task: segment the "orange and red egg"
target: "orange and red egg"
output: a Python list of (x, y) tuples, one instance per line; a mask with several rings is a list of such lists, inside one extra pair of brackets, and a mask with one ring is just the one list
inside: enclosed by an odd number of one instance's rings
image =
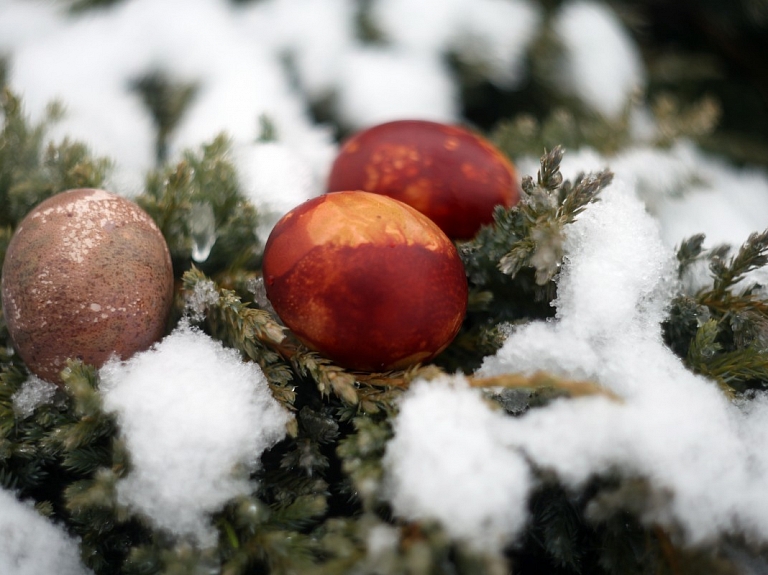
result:
[(495, 205), (510, 207), (519, 201), (520, 187), (515, 167), (497, 148), (484, 138), (460, 127), (422, 120), (400, 120), (377, 125), (357, 133), (344, 143), (332, 166), (327, 185), (328, 191), (361, 190), (388, 196), (410, 205), (431, 219), (452, 239), (468, 239), (474, 236), (482, 225), (492, 223)]
[(263, 268), (267, 295), (280, 318), (303, 343), (347, 368), (365, 371), (379, 371), (400, 368), (432, 359), (450, 343), (458, 331), (466, 312), (467, 284), (464, 268), (453, 243), (432, 221), (408, 205), (384, 196), (358, 191), (346, 191), (326, 194), (308, 201), (286, 214), (275, 226), (265, 246)]

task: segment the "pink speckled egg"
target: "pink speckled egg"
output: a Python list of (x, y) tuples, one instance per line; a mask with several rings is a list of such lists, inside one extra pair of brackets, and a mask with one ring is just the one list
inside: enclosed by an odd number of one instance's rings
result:
[(60, 384), (60, 373), (69, 357), (99, 367), (114, 355), (123, 360), (146, 348), (163, 336), (173, 297), (173, 272), (168, 248), (160, 231), (151, 218), (133, 202), (102, 190), (92, 189), (77, 189), (63, 192), (44, 201), (31, 211), (18, 226), (8, 248), (3, 266), (1, 287), (3, 311), (14, 347), (32, 372), (43, 379)]

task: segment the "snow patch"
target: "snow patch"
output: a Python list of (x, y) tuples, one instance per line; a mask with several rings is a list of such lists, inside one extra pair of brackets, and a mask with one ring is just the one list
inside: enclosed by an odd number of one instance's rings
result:
[[(554, 321), (536, 322), (514, 329), (498, 353), (485, 359), (479, 374), (485, 376), (513, 373), (533, 374), (541, 369), (570, 379), (591, 379), (622, 397), (620, 402), (603, 397), (561, 400), (518, 417), (502, 417), (481, 402), (477, 392), (462, 387), (462, 377), (418, 384), (404, 396), (386, 460), (394, 510), (406, 517), (437, 518), (456, 536), (472, 537), (471, 533), (462, 533), (463, 526), (485, 526), (487, 539), (509, 542), (520, 525), (504, 525), (498, 521), (503, 512), (488, 503), (502, 500), (505, 521), (519, 521), (532, 485), (521, 462), (520, 454), (539, 468), (553, 471), (568, 487), (582, 488), (593, 476), (613, 472), (648, 480), (657, 498), (643, 520), (680, 529), (688, 542), (697, 546), (733, 531), (768, 539), (768, 456), (761, 438), (768, 437), (768, 394), (741, 406), (728, 401), (714, 382), (689, 372), (662, 341), (660, 325), (674, 291), (667, 278), (674, 277), (673, 253), (663, 242), (657, 224), (630, 186), (617, 181), (566, 230), (565, 263), (558, 283), (557, 314)], [(511, 468), (503, 471), (483, 466), (501, 465), (507, 457)], [(501, 489), (486, 500), (486, 490)]]
[(72, 539), (62, 530), (37, 512), (32, 505), (18, 501), (14, 494), (4, 489), (0, 489), (0, 566), (0, 573), (11, 575), (39, 575), (49, 573), (60, 575), (86, 575), (92, 572), (84, 567), (80, 559), (80, 553), (76, 540)]
[(264, 375), (256, 364), (243, 362), (236, 351), (225, 347), (201, 332), (183, 324), (151, 350), (136, 355), (126, 362), (111, 361), (100, 370), (105, 409), (116, 413), (121, 434), (131, 455), (132, 471), (117, 484), (118, 501), (151, 519), (159, 527), (178, 536), (190, 536), (204, 545), (215, 544), (215, 533), (209, 522), (209, 515), (218, 510), (231, 498), (252, 492), (253, 486), (248, 474), (256, 467), (261, 453), (281, 439), (290, 416), (271, 395)]
[(51, 403), (59, 387), (54, 384), (43, 380), (36, 376), (32, 375), (23, 383), (21, 387), (12, 397), (13, 406), (14, 412), (18, 418), (23, 419), (30, 416), (39, 407)]
[(554, 18), (553, 28), (565, 49), (562, 78), (569, 88), (590, 107), (610, 118), (617, 118), (625, 109), (633, 92), (643, 87), (645, 83), (645, 72), (638, 48), (613, 11), (603, 3), (588, 1), (574, 1), (564, 5)]
[(452, 536), (465, 540), (478, 549), (493, 550), (501, 547), (521, 530), (527, 517), (526, 495), (531, 486), (530, 471), (520, 455), (504, 446), (502, 430), (506, 418), (501, 414), (490, 410), (477, 390), (470, 389), (460, 377), (452, 378), (445, 377), (437, 381), (415, 383), (409, 391), (394, 425), (394, 437), (388, 444), (384, 462), (388, 470), (387, 489), (396, 514), (409, 519), (438, 519)]

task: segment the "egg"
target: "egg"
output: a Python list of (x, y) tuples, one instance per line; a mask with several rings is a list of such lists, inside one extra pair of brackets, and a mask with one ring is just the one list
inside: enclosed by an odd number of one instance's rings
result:
[(326, 191), (359, 190), (385, 195), (410, 205), (434, 221), (450, 238), (458, 240), (472, 238), (482, 225), (492, 223), (494, 208), (498, 205), (509, 207), (517, 203), (521, 193), (519, 179), (512, 163), (500, 151), (484, 138), (460, 127), (422, 120), (400, 120), (377, 125), (355, 134), (344, 143), (332, 165)]
[(92, 189), (77, 189), (59, 193), (36, 206), (17, 227), (8, 247), (2, 270), (2, 306), (12, 343), (30, 370), (42, 379), (57, 383), (69, 357), (99, 367), (111, 357), (126, 359), (136, 352), (147, 348), (163, 335), (173, 299), (173, 273), (169, 252), (162, 234), (152, 219), (132, 201), (102, 190)]
[(466, 311), (467, 299), (467, 282), (464, 268), (455, 246), (434, 222), (408, 205), (385, 196), (358, 191), (342, 191), (313, 198), (289, 212), (275, 226), (265, 245), (263, 268), (266, 293), (277, 314), (300, 341), (342, 366), (352, 370), (379, 371), (402, 368), (432, 359), (449, 345), (459, 330)]

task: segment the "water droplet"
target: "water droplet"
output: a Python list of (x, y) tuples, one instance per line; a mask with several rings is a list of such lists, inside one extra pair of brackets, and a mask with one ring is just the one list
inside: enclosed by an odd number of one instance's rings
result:
[(215, 219), (212, 207), (209, 203), (196, 202), (192, 204), (189, 215), (188, 224), (193, 244), (191, 257), (194, 261), (199, 263), (205, 261), (208, 257), (217, 238), (215, 223)]

